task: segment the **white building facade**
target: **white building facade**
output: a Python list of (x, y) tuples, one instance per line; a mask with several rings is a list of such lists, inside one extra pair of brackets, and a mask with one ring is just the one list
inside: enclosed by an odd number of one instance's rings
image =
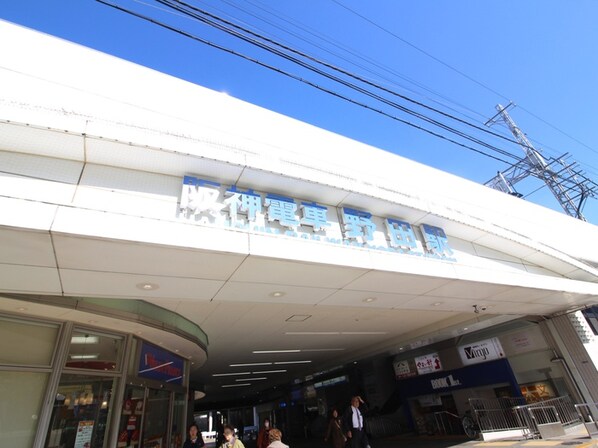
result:
[[(119, 446), (181, 446), (191, 390), (231, 399), (226, 378), (247, 373), (235, 369), (245, 364), (252, 376), (295, 375), (291, 367), (307, 363), (315, 371), (378, 352), (420, 346), (531, 315), (554, 316), (598, 302), (598, 227), (172, 77), (48, 36), (0, 21), (1, 40), (19, 44), (0, 48), (0, 391), (5, 398), (0, 405), (0, 445), (17, 446)], [(569, 360), (583, 400), (598, 400), (578, 354), (570, 359), (566, 339), (557, 344)], [(287, 349), (288, 358), (260, 358), (264, 352)], [(263, 387), (248, 380), (248, 387)]]

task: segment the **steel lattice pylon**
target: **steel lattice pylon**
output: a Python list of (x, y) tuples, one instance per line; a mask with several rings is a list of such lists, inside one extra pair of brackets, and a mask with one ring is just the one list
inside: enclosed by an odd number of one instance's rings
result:
[(557, 158), (544, 158), (539, 149), (535, 148), (526, 136), (511, 118), (506, 110), (514, 104), (510, 103), (506, 108), (499, 104), (495, 107), (498, 113), (485, 124), (492, 125), (499, 120), (505, 123), (525, 153), (525, 158), (501, 172), (484, 184), (487, 186), (519, 197), (523, 196), (515, 190), (514, 185), (528, 176), (532, 176), (544, 181), (564, 210), (568, 215), (585, 221), (582, 210), (586, 200), (590, 197), (596, 197), (596, 184), (590, 181), (580, 169), (575, 161), (569, 162), (570, 155), (565, 154)]

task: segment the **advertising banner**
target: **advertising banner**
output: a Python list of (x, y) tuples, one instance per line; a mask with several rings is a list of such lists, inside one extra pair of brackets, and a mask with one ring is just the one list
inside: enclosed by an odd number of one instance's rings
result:
[(504, 351), (498, 338), (493, 338), (485, 340), (463, 345), (458, 347), (459, 354), (464, 365), (470, 365), (498, 359), (505, 357)]

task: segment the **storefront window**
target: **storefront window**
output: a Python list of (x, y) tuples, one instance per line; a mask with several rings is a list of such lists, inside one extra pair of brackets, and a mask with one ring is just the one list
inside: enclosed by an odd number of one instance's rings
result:
[(185, 423), (185, 414), (186, 394), (176, 393), (174, 397), (173, 414), (171, 436), (171, 447), (176, 448), (181, 448), (184, 440), (187, 437)]
[(129, 447), (136, 447), (139, 445), (144, 406), (145, 388), (128, 385), (125, 392), (125, 396), (123, 402), (123, 408), (121, 412), (117, 446), (120, 448)]
[(161, 448), (167, 445), (167, 434), (170, 406), (170, 392), (163, 390), (149, 389), (148, 392), (145, 410), (143, 444), (143, 448)]
[(112, 405), (113, 393), (118, 379), (83, 375), (63, 374), (57, 392), (54, 403), (49, 430), (45, 446), (49, 448), (68, 447), (105, 448), (105, 437), (108, 433), (107, 425), (109, 412)]
[(123, 338), (120, 337), (91, 332), (83, 330), (75, 330), (72, 334), (69, 352), (65, 367), (110, 371), (116, 371), (120, 370), (120, 356), (124, 342)]
[(0, 447), (27, 448), (33, 446), (33, 442), (37, 428), (38, 418), (49, 374), (43, 373), (15, 372), (8, 371), (0, 371)]
[(27, 322), (20, 320), (9, 318), (0, 317), (0, 364), (50, 366), (58, 333), (59, 326), (55, 324), (48, 324), (33, 322)]

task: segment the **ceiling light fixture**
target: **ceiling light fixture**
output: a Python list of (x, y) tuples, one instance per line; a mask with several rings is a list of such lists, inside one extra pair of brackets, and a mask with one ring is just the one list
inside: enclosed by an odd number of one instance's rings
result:
[(247, 375), (249, 375), (251, 374), (251, 372), (237, 372), (235, 373), (222, 373), (212, 374), (213, 377), (234, 376)]
[(286, 369), (282, 369), (278, 370), (274, 370), (258, 371), (253, 371), (252, 374), (257, 374), (255, 375), (264, 374), (283, 373), (285, 373), (288, 371)]
[(98, 359), (99, 357), (99, 353), (95, 353), (97, 354), (73, 354), (69, 355), (71, 359), (78, 360), (94, 359)]
[(135, 286), (139, 289), (147, 291), (155, 290), (159, 289), (160, 286), (157, 284), (155, 283), (146, 282), (142, 283), (139, 283)]
[(310, 363), (313, 361), (309, 360), (303, 360), (299, 361), (286, 361), (274, 362), (274, 365), (278, 365), (295, 364), (303, 364)]
[(238, 379), (234, 380), (239, 382), (242, 381), (252, 381), (265, 380), (268, 378), (266, 377), (254, 377), (252, 378), (246, 378)]
[(302, 351), (299, 349), (284, 349), (282, 350), (255, 350), (251, 353), (258, 354), (266, 354), (285, 353), (298, 353)]
[(254, 366), (262, 366), (271, 365), (274, 363), (270, 362), (257, 362), (255, 363), (242, 363), (232, 364), (228, 365), (231, 367), (235, 367)]
[(270, 294), (271, 297), (277, 297), (275, 298), (281, 297), (285, 295), (285, 292), (281, 291), (275, 291), (271, 293)]
[(25, 307), (19, 307), (15, 309), (18, 311), (26, 311), (29, 309)]
[(378, 299), (375, 297), (368, 297), (362, 300), (364, 301), (362, 302), (369, 303), (376, 301)]
[(220, 387), (225, 388), (238, 387), (249, 386), (252, 384), (250, 383), (238, 383), (240, 384), (235, 384), (223, 385)]
[(443, 304), (443, 302), (436, 302), (431, 305), (433, 306), (439, 306)]
[(71, 340), (71, 344), (95, 344), (99, 343), (99, 337), (97, 336), (83, 335), (85, 336), (72, 336)]

